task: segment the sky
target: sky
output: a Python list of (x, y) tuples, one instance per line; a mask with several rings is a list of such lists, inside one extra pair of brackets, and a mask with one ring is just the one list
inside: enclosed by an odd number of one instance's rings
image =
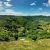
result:
[(29, 15), (27, 16), (39, 15), (43, 15), (50, 16), (50, 0), (0, 0), (0, 15), (15, 15), (19, 16), (17, 15), (21, 16), (20, 15), (26, 16)]

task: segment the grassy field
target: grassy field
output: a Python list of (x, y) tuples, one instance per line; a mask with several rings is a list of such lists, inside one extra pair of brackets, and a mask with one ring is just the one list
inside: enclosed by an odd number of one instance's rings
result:
[(18, 41), (14, 41), (6, 42), (0, 42), (0, 50), (50, 50), (50, 39), (46, 39), (34, 41), (26, 39), (19, 39)]

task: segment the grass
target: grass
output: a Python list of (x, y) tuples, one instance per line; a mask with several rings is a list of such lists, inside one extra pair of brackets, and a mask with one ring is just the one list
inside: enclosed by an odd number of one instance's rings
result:
[(50, 39), (43, 39), (35, 41), (30, 40), (26, 39), (23, 40), (19, 39), (18, 41), (14, 41), (6, 42), (0, 42), (0, 50), (50, 50)]

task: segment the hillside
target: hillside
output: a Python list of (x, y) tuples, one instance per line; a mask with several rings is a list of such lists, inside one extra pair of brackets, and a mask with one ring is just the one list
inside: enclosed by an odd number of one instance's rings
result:
[(4, 15), (0, 15), (0, 50), (50, 50), (50, 16), (18, 16)]
[(8, 41), (17, 40), (19, 38), (25, 37), (23, 38), (29, 38), (33, 40), (44, 39), (49, 39), (50, 37), (50, 16), (18, 16), (4, 15), (0, 15), (0, 41)]

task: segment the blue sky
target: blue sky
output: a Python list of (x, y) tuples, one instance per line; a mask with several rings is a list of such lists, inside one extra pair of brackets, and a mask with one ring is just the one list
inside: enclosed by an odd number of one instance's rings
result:
[(50, 15), (50, 0), (0, 0), (0, 14), (3, 15)]

